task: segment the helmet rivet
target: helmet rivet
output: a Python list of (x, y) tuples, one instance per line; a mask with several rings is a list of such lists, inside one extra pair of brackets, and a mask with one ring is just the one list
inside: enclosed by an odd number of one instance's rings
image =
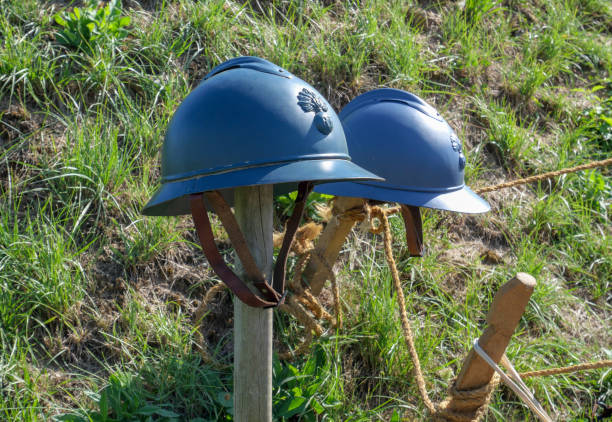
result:
[(465, 168), (466, 162), (466, 157), (462, 154), (464, 153), (460, 153), (459, 158), (459, 169), (462, 170)]

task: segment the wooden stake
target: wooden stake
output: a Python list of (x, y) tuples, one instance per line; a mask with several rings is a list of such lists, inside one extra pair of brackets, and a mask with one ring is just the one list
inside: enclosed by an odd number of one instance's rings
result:
[[(503, 285), (496, 294), (487, 316), (487, 326), (479, 339), (479, 345), (495, 362), (499, 363), (505, 351), (531, 296), (536, 285), (536, 281), (531, 275), (524, 273), (518, 273), (515, 277)], [(475, 389), (489, 384), (493, 376), (494, 371), (472, 348), (464, 362), (462, 369), (457, 378), (456, 385), (457, 390), (462, 391)], [(460, 408), (465, 411), (465, 404), (460, 405), (460, 400), (451, 399), (447, 409), (455, 409)]]
[[(536, 285), (536, 281), (531, 275), (524, 273), (518, 273), (515, 277), (503, 285), (496, 294), (487, 316), (487, 326), (479, 339), (479, 345), (496, 363), (500, 361), (524, 311)], [(462, 390), (472, 389), (488, 384), (493, 375), (494, 371), (481, 357), (471, 350), (465, 361), (462, 369), (457, 379), (457, 389)]]
[[(272, 422), (272, 338), (273, 334), (272, 309), (252, 308), (234, 298), (234, 420), (238, 422)], [(235, 215), (256, 263), (268, 279), (272, 273), (273, 261), (273, 189), (271, 185), (236, 188), (234, 193)]]
[[(317, 253), (325, 258), (332, 268), (344, 243), (348, 235), (356, 222), (352, 220), (340, 218), (339, 215), (351, 209), (362, 207), (365, 203), (365, 199), (361, 198), (345, 197), (337, 197), (334, 207), (337, 212), (333, 216), (320, 236), (315, 247), (315, 254)], [(304, 277), (307, 281), (314, 296), (318, 296), (321, 292), (327, 279), (327, 273), (326, 269), (322, 267), (317, 259), (311, 259), (307, 267), (304, 272)]]

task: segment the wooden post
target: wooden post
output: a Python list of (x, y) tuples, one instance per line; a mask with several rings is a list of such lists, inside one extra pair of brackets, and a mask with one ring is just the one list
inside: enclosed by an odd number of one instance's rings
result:
[[(341, 218), (338, 216), (350, 209), (362, 207), (365, 204), (366, 200), (362, 198), (344, 197), (339, 196), (336, 200), (334, 207), (337, 212), (332, 217), (317, 241), (315, 248), (315, 252), (324, 257), (329, 265), (333, 266), (344, 243), (348, 235), (355, 224), (355, 221)], [(304, 272), (304, 277), (307, 281), (313, 295), (318, 296), (321, 292), (327, 279), (327, 273), (326, 269), (321, 267), (318, 260), (311, 259)]]
[[(499, 363), (505, 351), (532, 294), (537, 281), (530, 275), (525, 273), (518, 273), (515, 277), (503, 285), (496, 294), (486, 319), (487, 326), (479, 339), (479, 345), (491, 358), (494, 362)], [(457, 378), (456, 385), (457, 390), (462, 391), (475, 389), (487, 385), (492, 379), (494, 371), (472, 348), (464, 362), (462, 369)], [(451, 400), (447, 407), (449, 409), (454, 409), (457, 402)], [(465, 405), (460, 408), (465, 410)]]
[[(272, 340), (273, 336), (272, 309), (252, 308), (234, 298), (234, 420), (238, 422), (272, 422)], [(270, 278), (273, 265), (273, 189), (272, 185), (235, 188), (234, 207), (235, 215), (255, 261), (266, 278)]]

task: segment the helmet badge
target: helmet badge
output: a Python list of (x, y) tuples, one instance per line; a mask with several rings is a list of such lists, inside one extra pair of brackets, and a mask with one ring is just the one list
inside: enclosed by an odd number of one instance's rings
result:
[(462, 145), (455, 133), (452, 133), (450, 137), (452, 149), (457, 152), (459, 153), (459, 170), (463, 170), (465, 168), (466, 160), (466, 159), (462, 151)]
[(332, 131), (333, 127), (332, 121), (329, 115), (327, 114), (328, 108), (322, 100), (314, 93), (310, 90), (303, 88), (297, 96), (298, 100), (298, 104), (304, 112), (314, 112), (315, 114), (314, 122), (316, 127), (322, 134), (327, 135)]

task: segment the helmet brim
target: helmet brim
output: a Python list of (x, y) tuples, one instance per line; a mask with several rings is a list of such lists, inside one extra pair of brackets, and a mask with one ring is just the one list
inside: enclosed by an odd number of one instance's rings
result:
[(327, 181), (365, 180), (382, 181), (383, 179), (348, 160), (340, 159), (312, 159), (264, 166), (246, 168), (229, 172), (222, 172), (190, 179), (164, 183), (145, 206), (142, 211), (143, 215), (158, 216), (168, 216), (190, 214), (190, 208), (188, 195), (196, 193), (214, 190), (221, 190), (225, 198), (232, 202), (234, 193), (226, 190), (242, 186), (250, 186), (272, 184), (278, 184), (292, 186), (301, 181), (312, 181), (316, 183)]
[(386, 202), (395, 202), (408, 205), (464, 213), (483, 213), (490, 210), (490, 205), (482, 198), (472, 191), (469, 187), (465, 186), (456, 190), (443, 192), (419, 191), (396, 189), (370, 184), (355, 183), (349, 182), (342, 182), (338, 183), (327, 183), (316, 186), (314, 190), (319, 193), (341, 196), (353, 197), (371, 199)]

